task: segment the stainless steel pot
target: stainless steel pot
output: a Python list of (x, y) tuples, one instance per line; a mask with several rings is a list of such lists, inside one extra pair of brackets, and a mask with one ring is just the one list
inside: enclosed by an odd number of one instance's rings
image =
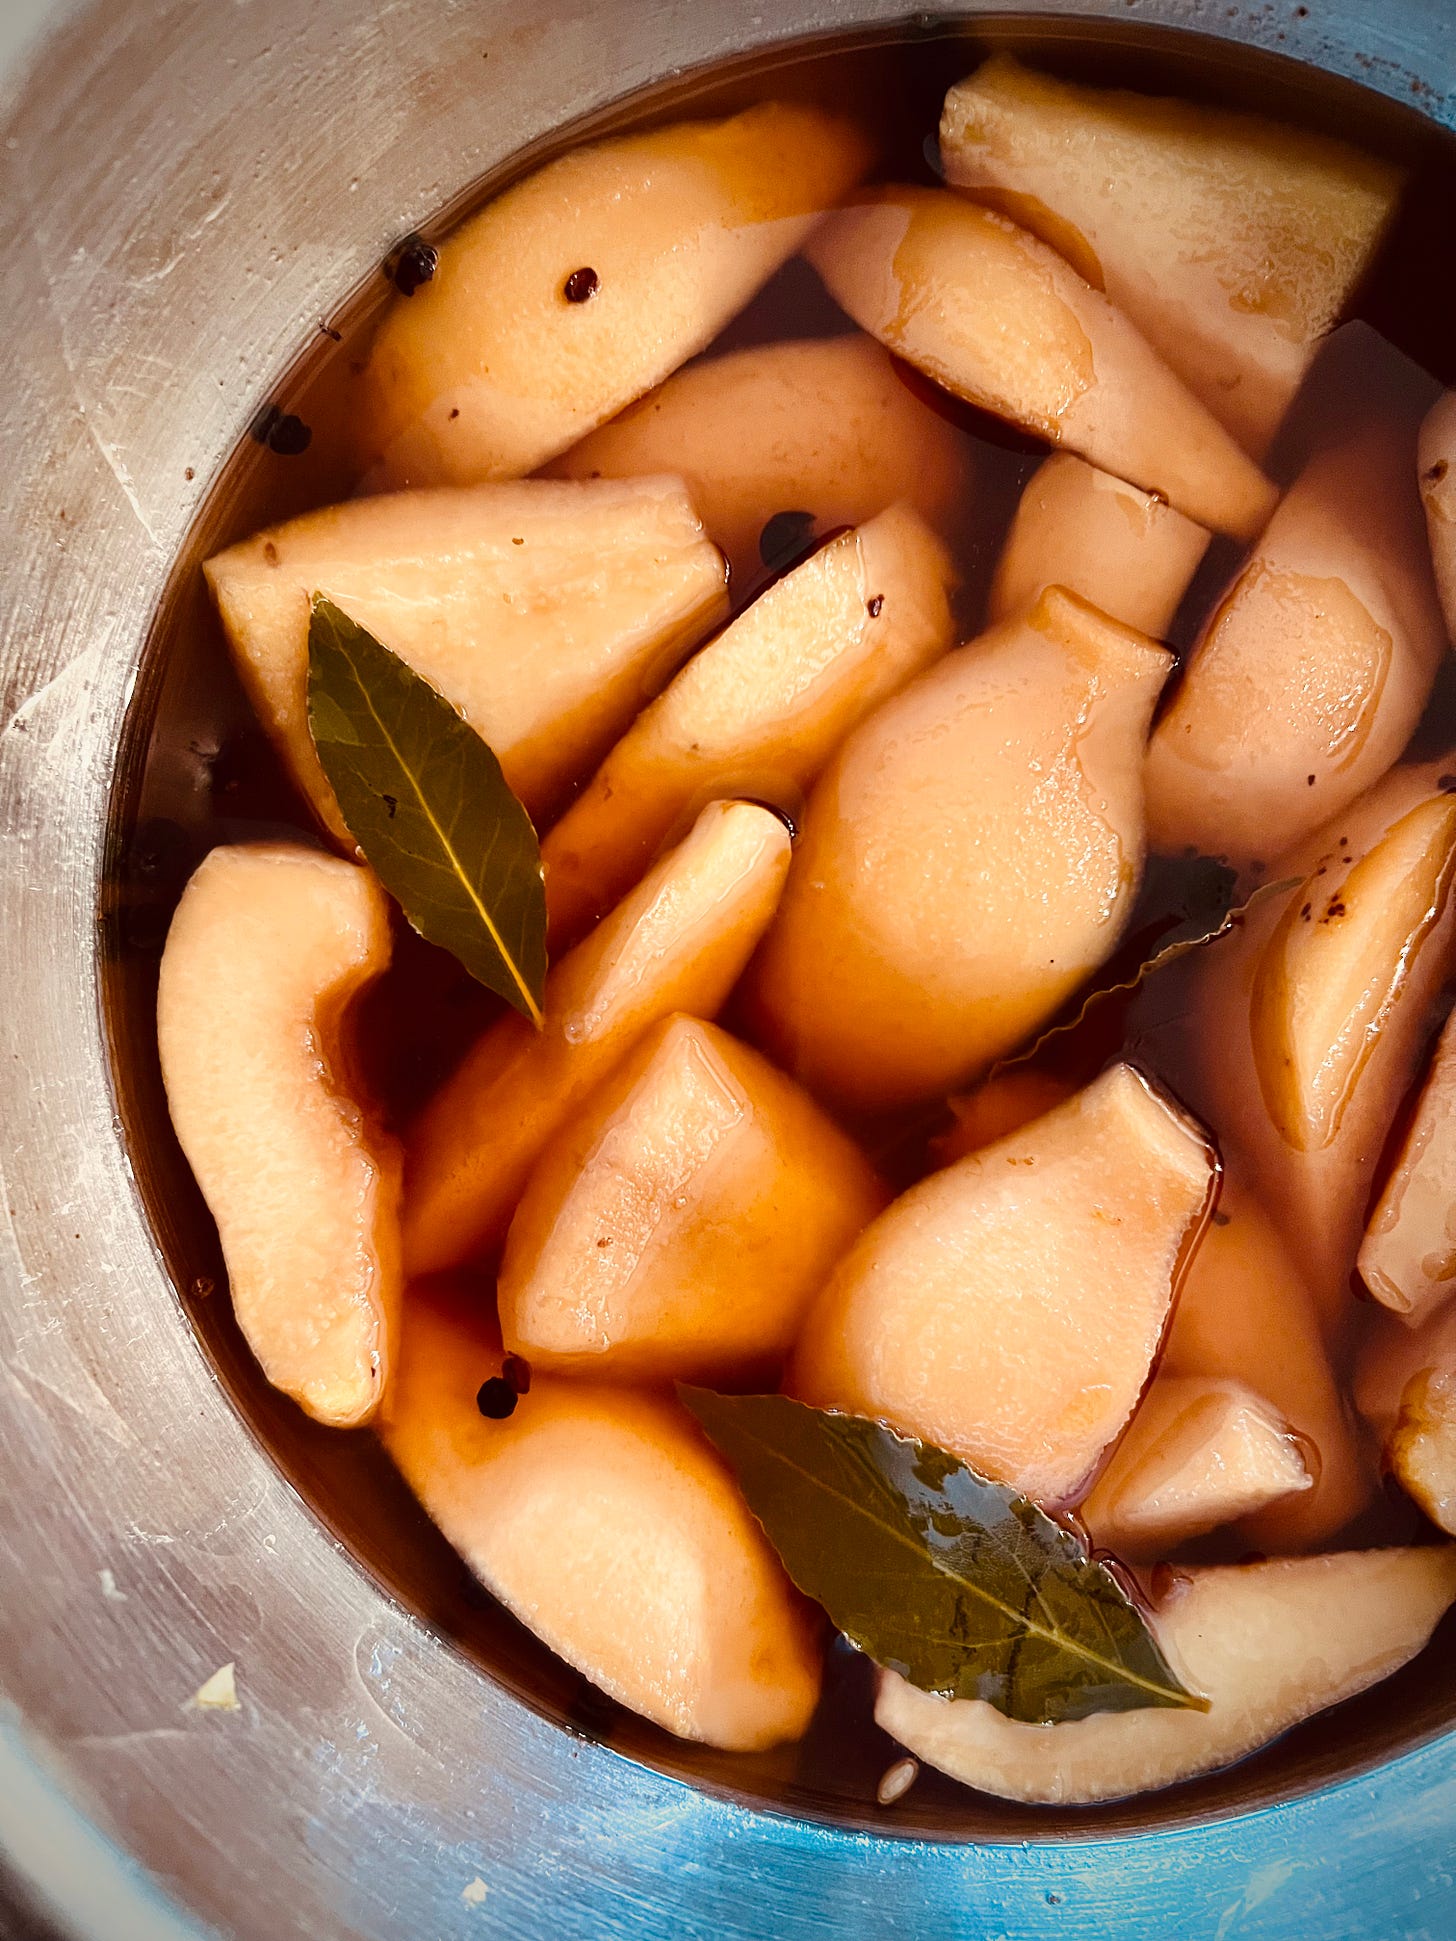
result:
[[(327, 1937), (850, 1937), (866, 1941), (935, 1936), (1434, 1937), (1456, 1932), (1448, 1836), (1456, 1823), (1455, 1688), (1380, 1698), (1329, 1742), (1183, 1802), (1078, 1822), (937, 1803), (888, 1821), (802, 1789), (789, 1768), (736, 1771), (588, 1716), (524, 1643), (437, 1569), (413, 1611), (365, 1568), (370, 1498), (389, 1481), (352, 1455), (338, 1473), (312, 1444), (294, 1462), (323, 1517), (303, 1502), (228, 1397), (259, 1416), (224, 1330), (200, 1353), (145, 1213), (111, 1070), (108, 1031), (125, 1029), (107, 818), (125, 719), (152, 626), (211, 482), (309, 331), (369, 276), (390, 243), (514, 153), (631, 91), (709, 62), (829, 30), (900, 22), (901, 0), (497, 0), (104, 0), (51, 43), (8, 121), (0, 154), (7, 359), (0, 660), (0, 1840), (17, 1884), (78, 1936)], [(1059, 7), (948, 6), (941, 12), (1035, 32), (1174, 27), (1312, 65), (1456, 126), (1456, 43), (1449, 0), (1067, 0)], [(204, 1679), (234, 1663), (238, 1710), (189, 1706)], [(431, 1624), (441, 1616), (495, 1667), (495, 1683)]]

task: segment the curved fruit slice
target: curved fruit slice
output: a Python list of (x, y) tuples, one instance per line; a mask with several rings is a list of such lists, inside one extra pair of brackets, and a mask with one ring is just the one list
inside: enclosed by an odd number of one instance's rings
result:
[(1390, 1176), (1368, 1224), (1358, 1258), (1359, 1275), (1376, 1298), (1413, 1322), (1422, 1319), (1456, 1293), (1456, 1023), (1447, 1021)]
[(1435, 573), (1449, 638), (1456, 640), (1456, 391), (1448, 391), (1433, 407), (1422, 425), (1418, 448), (1418, 470)]
[(984, 1701), (948, 1701), (917, 1691), (892, 1674), (882, 1674), (876, 1721), (919, 1758), (978, 1790), (1019, 1801), (1082, 1805), (1149, 1791), (1233, 1764), (1298, 1723), (1390, 1676), (1420, 1651), (1456, 1594), (1456, 1546), (1351, 1552), (1180, 1572), (1174, 1590), (1154, 1614), (1159, 1642), (1188, 1686), (1211, 1699), (1209, 1712), (1154, 1710), (1101, 1715), (1048, 1728), (1011, 1722)]
[[(384, 1445), (429, 1514), (483, 1583), (548, 1645), (612, 1697), (681, 1736), (732, 1750), (758, 1750), (802, 1735), (817, 1701), (821, 1671), (819, 1626), (791, 1586), (730, 1476), (684, 1411), (665, 1398), (539, 1376), (513, 1398), (494, 1333), (480, 1318), (479, 1302), (437, 1285), (410, 1288), (399, 1371), (380, 1426)], [(486, 1382), (502, 1396), (499, 1419), (486, 1419), (476, 1394)]]
[(528, 474), (658, 384), (711, 341), (864, 173), (871, 155), (857, 128), (808, 106), (766, 102), (725, 120), (686, 122), (576, 149), (506, 191), (444, 241), (433, 280), (387, 312), (372, 349), (359, 415), (392, 483), (466, 483)]
[(494, 1024), (428, 1106), (413, 1129), (408, 1154), (404, 1233), (406, 1262), (412, 1275), (450, 1268), (500, 1245), (532, 1165), (548, 1142), (647, 1028), (678, 1009), (711, 1014), (723, 1004), (775, 910), (789, 864), (790, 835), (778, 815), (754, 804), (717, 802), (705, 808), (688, 835), (596, 931), (548, 974), (541, 1031), (514, 1013)]
[(775, 1379), (809, 1304), (849, 1244), (885, 1204), (886, 1193), (858, 1149), (808, 1098), (758, 1054), (712, 1025), (678, 1014), (650, 1032), (542, 1154), (511, 1224), (498, 1286), (505, 1344), (540, 1366), (664, 1380)]
[(947, 191), (895, 186), (876, 191), (828, 219), (806, 251), (833, 295), (859, 324), (951, 392), (1083, 456), (1099, 467), (1164, 497), (1184, 515), (1216, 530), (1251, 538), (1265, 523), (1277, 497), (1273, 486), (1107, 299), (1032, 233)]
[(1192, 1538), (1251, 1515), (1283, 1499), (1311, 1489), (1314, 1479), (1291, 1427), (1263, 1396), (1242, 1382), (1161, 1376), (1153, 1383), (1102, 1475), (1078, 1511), (1095, 1544), (1125, 1559), (1157, 1559)]
[(1133, 1414), (1163, 1332), (1177, 1275), (1213, 1193), (1216, 1164), (1203, 1132), (1132, 1068), (1118, 1064), (1061, 1108), (912, 1188), (864, 1232), (810, 1313), (785, 1382), (786, 1391), (811, 1404), (874, 1418), (963, 1457), (979, 1470), (1047, 1503), (1071, 1500)]
[(1425, 376), (1360, 325), (1350, 335), (1361, 368), (1363, 423), (1324, 445), (1301, 472), (1195, 645), (1180, 688), (1150, 745), (1147, 774), (1149, 833), (1153, 847), (1171, 855), (1191, 847), (1244, 861), (1300, 840), (1379, 779), (1399, 757), (1422, 713), (1447, 643), (1434, 592), (1415, 478), (1415, 434), (1431, 388)]
[(1059, 584), (1120, 621), (1158, 639), (1164, 638), (1212, 536), (1159, 498), (1142, 491), (1066, 452), (1045, 459), (1025, 488), (999, 562), (990, 596), (989, 618), (992, 623), (1032, 607), (1045, 588)]
[(723, 560), (708, 540), (680, 482), (660, 479), (596, 484), (540, 483), (404, 493), (330, 507), (266, 531), (208, 561), (205, 569), (244, 687), (300, 787), (334, 835), (347, 835), (311, 739), (306, 701), (310, 597), (322, 590), (448, 698), (495, 750), (510, 786), (539, 818), (603, 751), (665, 675), (727, 611)]
[(938, 541), (915, 513), (899, 505), (829, 544), (771, 588), (693, 659), (629, 730), (543, 845), (552, 949), (575, 939), (641, 875), (668, 836), (706, 799), (729, 794), (776, 802), (797, 815), (806, 788), (857, 721), (952, 645), (955, 629), (947, 597), (954, 570)]
[(1447, 1306), (1418, 1328), (1400, 1327), (1384, 1317), (1362, 1349), (1355, 1388), (1360, 1407), (1379, 1438), (1387, 1467), (1430, 1519), (1448, 1535), (1456, 1530), (1456, 1308)]
[(755, 1022), (780, 1064), (825, 1096), (865, 1109), (908, 1103), (972, 1077), (1035, 1030), (1116, 946), (1143, 867), (1141, 757), (1151, 711), (1171, 662), (1164, 650), (1055, 588), (1032, 611), (951, 655), (883, 706), (851, 735), (812, 792), (781, 912), (754, 967), (750, 988)]
[(1252, 1042), (1267, 1110), (1286, 1143), (1300, 1153), (1320, 1152), (1332, 1144), (1367, 1063), (1375, 1054), (1418, 959), (1432, 941), (1443, 958), (1449, 955), (1450, 891), (1456, 868), (1456, 799), (1441, 794), (1404, 815), (1368, 855), (1344, 873), (1318, 871), (1287, 906), (1263, 953), (1251, 999)]
[(1266, 898), (1234, 933), (1205, 952), (1193, 993), (1197, 1065), (1190, 1077), (1194, 1103), (1217, 1128), (1225, 1155), (1279, 1213), (1281, 1229), (1328, 1326), (1349, 1314), (1349, 1288), (1377, 1162), (1428, 1038), (1434, 1001), (1450, 969), (1456, 925), (1450, 888), (1452, 821), (1456, 800), (1440, 791), (1445, 762), (1399, 769), (1289, 856), (1272, 861), (1268, 876), (1301, 884), (1285, 898)]
[(1161, 356), (1250, 451), (1264, 451), (1326, 332), (1335, 323), (1370, 259), (1395, 205), (1401, 179), (1394, 169), (1336, 141), (1228, 110), (1066, 83), (1033, 72), (999, 54), (947, 95), (941, 126), (941, 152), (948, 179), (1040, 233), (1129, 316)]
[(970, 440), (912, 392), (883, 348), (867, 336), (851, 335), (825, 340), (793, 341), (753, 347), (691, 365), (548, 467), (550, 476), (581, 479), (669, 474), (682, 477), (711, 537), (729, 558), (735, 591), (752, 586), (766, 568), (760, 545), (766, 525), (778, 515), (791, 515), (805, 536), (862, 524), (898, 501), (912, 506), (945, 539), (957, 538), (969, 523), (973, 482)]
[(1313, 1486), (1248, 1517), (1240, 1531), (1253, 1548), (1268, 1553), (1324, 1547), (1376, 1497), (1378, 1481), (1331, 1365), (1314, 1299), (1276, 1228), (1253, 1197), (1226, 1170), (1215, 1215), (1202, 1234), (1182, 1284), (1160, 1361), (1160, 1380), (1184, 1378), (1248, 1385), (1293, 1426), (1313, 1473)]
[(372, 1417), (390, 1375), (400, 1291), (397, 1151), (349, 1095), (345, 1019), (350, 1000), (388, 966), (391, 944), (388, 899), (370, 872), (307, 847), (279, 843), (217, 848), (199, 865), (178, 905), (163, 954), (158, 995), (158, 1042), (172, 1124), (219, 1229), (238, 1324), (269, 1380), (322, 1423), (350, 1428)]

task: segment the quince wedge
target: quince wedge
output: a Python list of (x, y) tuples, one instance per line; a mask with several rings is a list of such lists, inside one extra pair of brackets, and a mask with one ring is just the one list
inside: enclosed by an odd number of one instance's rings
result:
[(322, 1423), (353, 1428), (372, 1417), (391, 1375), (401, 1289), (398, 1150), (351, 1091), (350, 1003), (390, 962), (389, 901), (370, 871), (302, 845), (261, 842), (214, 849), (194, 872), (172, 920), (161, 964), (157, 1020), (161, 1065), (173, 1127), (219, 1230), (236, 1320), (269, 1381)]
[(765, 102), (725, 119), (682, 122), (577, 148), (511, 186), (443, 241), (432, 280), (386, 312), (369, 355), (360, 410), (376, 480), (396, 484), (470, 483), (531, 473), (657, 385), (709, 344), (867, 170), (870, 146), (854, 124), (803, 104)]

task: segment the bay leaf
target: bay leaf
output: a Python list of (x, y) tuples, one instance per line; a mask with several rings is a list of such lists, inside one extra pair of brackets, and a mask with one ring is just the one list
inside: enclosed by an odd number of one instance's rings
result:
[(1009, 1487), (986, 1479), (953, 1455), (867, 1419), (815, 1409), (780, 1395), (728, 1396), (680, 1385), (678, 1393), (733, 1469), (746, 1498), (799, 1590), (821, 1604), (839, 1631), (875, 1661), (923, 1690), (949, 1698), (986, 1700), (1012, 1720), (1042, 1724), (1073, 1721), (1093, 1714), (1159, 1707), (1207, 1710), (1207, 1701), (1187, 1691), (1168, 1664), (1141, 1610), (1110, 1564), (1091, 1555), (1084, 1539)]
[(312, 602), (309, 636), (308, 703), (310, 730), (349, 831), (368, 862), (419, 934), (452, 953), (470, 974), (539, 1026), (547, 963), (544, 877), (536, 831), (487, 743), (427, 681), (321, 593)]

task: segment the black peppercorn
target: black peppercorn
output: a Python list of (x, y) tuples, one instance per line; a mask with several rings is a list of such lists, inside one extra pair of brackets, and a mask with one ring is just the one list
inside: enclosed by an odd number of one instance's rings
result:
[(490, 1420), (505, 1420), (515, 1412), (518, 1400), (518, 1391), (506, 1380), (498, 1376), (487, 1379), (477, 1392), (477, 1406), (481, 1415)]
[(438, 251), (416, 234), (405, 239), (394, 258), (390, 274), (398, 292), (407, 298), (433, 279), (438, 267)]
[(775, 513), (763, 526), (759, 540), (760, 558), (765, 569), (771, 572), (781, 571), (803, 553), (813, 539), (816, 520), (812, 512), (800, 510), (786, 510)]
[(596, 271), (590, 267), (582, 267), (572, 272), (566, 280), (563, 293), (568, 303), (583, 304), (595, 296), (600, 288), (600, 280)]

